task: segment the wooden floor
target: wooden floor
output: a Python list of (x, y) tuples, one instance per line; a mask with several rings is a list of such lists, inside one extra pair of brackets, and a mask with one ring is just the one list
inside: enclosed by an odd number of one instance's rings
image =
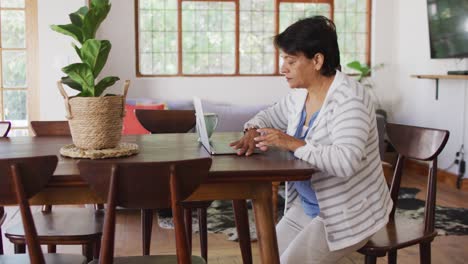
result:
[[(141, 255), (140, 222), (139, 212), (126, 210), (119, 212), (117, 224), (116, 247), (116, 255)], [(432, 244), (432, 263), (466, 263), (468, 258), (468, 236), (438, 236)], [(214, 264), (237, 264), (242, 263), (240, 252), (237, 243), (226, 240), (226, 236), (222, 234), (209, 234), (209, 263)], [(437, 196), (437, 204), (444, 206), (459, 207), (468, 208), (468, 192), (459, 191), (451, 187), (439, 184)], [(151, 254), (169, 254), (174, 253), (175, 243), (172, 231), (159, 228), (155, 221), (151, 249)], [(417, 246), (398, 251), (398, 263), (403, 264), (410, 264), (419, 263), (419, 250)], [(410, 172), (411, 177), (404, 177), (403, 186), (412, 187), (416, 187), (422, 190), (417, 197), (424, 200), (425, 184), (425, 177), (420, 175), (419, 176), (411, 175), (416, 172)], [(15, 207), (7, 207), (8, 218), (2, 229), (4, 230), (13, 224), (19, 222), (19, 216)], [(82, 250), (77, 246), (59, 247), (57, 252), (75, 253), (79, 254)], [(5, 254), (13, 254), (13, 246), (3, 237)], [(254, 263), (260, 263), (257, 243), (253, 243)], [(199, 248), (198, 235), (194, 235), (194, 242), (193, 247), (195, 255), (199, 255)], [(378, 263), (386, 263), (386, 258), (380, 258)]]

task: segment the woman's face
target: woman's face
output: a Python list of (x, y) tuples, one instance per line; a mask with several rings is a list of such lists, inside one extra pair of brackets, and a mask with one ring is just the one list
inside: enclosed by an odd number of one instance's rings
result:
[(308, 88), (311, 84), (316, 79), (321, 67), (321, 64), (317, 71), (317, 62), (313, 59), (309, 59), (302, 53), (295, 55), (288, 54), (283, 52), (281, 55), (283, 59), (283, 63), (280, 70), (283, 75), (285, 75), (286, 79), (288, 83), (291, 88)]

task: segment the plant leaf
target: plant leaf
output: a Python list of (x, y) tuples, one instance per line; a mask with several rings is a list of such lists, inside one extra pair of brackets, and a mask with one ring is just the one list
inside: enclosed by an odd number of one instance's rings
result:
[(83, 25), (83, 21), (84, 17), (88, 11), (89, 10), (88, 7), (84, 6), (85, 7), (82, 7), (77, 11), (68, 15), (73, 25), (80, 27)]
[(80, 58), (81, 59), (82, 59), (81, 55), (81, 51), (80, 48), (73, 43), (72, 42), (72, 46), (75, 50), (77, 54)]
[(359, 72), (362, 72), (362, 67), (360, 62), (358, 61), (353, 61), (347, 64), (347, 66), (348, 68), (353, 69)]
[(81, 85), (82, 86), (82, 90), (83, 96), (95, 96), (94, 77), (91, 68), (85, 63), (76, 63), (65, 67), (61, 70), (65, 73), (74, 81)]
[(83, 33), (80, 27), (75, 26), (77, 25), (70, 24), (66, 24), (68, 25), (51, 25), (51, 29), (59, 33), (73, 37), (76, 40), (82, 44), (83, 42)]
[(99, 96), (109, 87), (115, 84), (121, 78), (113, 76), (109, 76), (104, 78), (96, 85), (96, 91), (95, 96)]
[(91, 7), (102, 7), (108, 5), (109, 5), (109, 0), (92, 0), (91, 3)]
[(84, 41), (95, 38), (96, 33), (99, 27), (104, 20), (107, 16), (110, 10), (111, 6), (107, 1), (93, 1), (91, 7), (88, 12), (84, 18), (83, 23), (83, 28), (82, 26), (83, 31)]
[(61, 78), (62, 83), (66, 85), (75, 90), (77, 90), (81, 92), (83, 90), (82, 86), (78, 83), (74, 81), (68, 76)]
[(84, 62), (89, 65), (93, 72), (94, 77), (97, 77), (103, 68), (106, 63), (109, 54), (111, 49), (111, 43), (107, 40), (102, 40), (88, 39), (83, 45), (81, 49), (81, 57)]

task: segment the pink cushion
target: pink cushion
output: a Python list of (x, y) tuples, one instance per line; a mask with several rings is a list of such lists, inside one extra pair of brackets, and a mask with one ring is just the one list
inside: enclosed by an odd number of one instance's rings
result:
[(137, 118), (135, 114), (135, 109), (143, 109), (160, 110), (164, 110), (165, 108), (165, 104), (147, 105), (132, 105), (126, 104), (125, 106), (126, 114), (123, 121), (123, 129), (122, 134), (126, 135), (145, 134), (150, 134), (150, 132), (145, 129), (140, 123)]

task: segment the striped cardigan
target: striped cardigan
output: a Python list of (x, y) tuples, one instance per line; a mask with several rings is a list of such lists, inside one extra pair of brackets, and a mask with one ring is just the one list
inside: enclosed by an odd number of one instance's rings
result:
[[(307, 144), (299, 148), (294, 152), (295, 156), (312, 164), (317, 168), (318, 172), (313, 174), (311, 178), (311, 185), (316, 192), (320, 210), (319, 217), (323, 219), (328, 243), (330, 250), (338, 250), (356, 244), (375, 233), (386, 225), (392, 207), (392, 203), (383, 173), (379, 154), (378, 137), (374, 105), (370, 95), (358, 82), (342, 73), (337, 71), (335, 78), (328, 92), (319, 114), (305, 140)], [(251, 126), (270, 127), (282, 130), (293, 136), (298, 126), (307, 95), (307, 89), (293, 89), (282, 101), (259, 113), (245, 124), (246, 128)], [(293, 187), (290, 191), (287, 186), (286, 203), (288, 207), (297, 196), (297, 192)]]

